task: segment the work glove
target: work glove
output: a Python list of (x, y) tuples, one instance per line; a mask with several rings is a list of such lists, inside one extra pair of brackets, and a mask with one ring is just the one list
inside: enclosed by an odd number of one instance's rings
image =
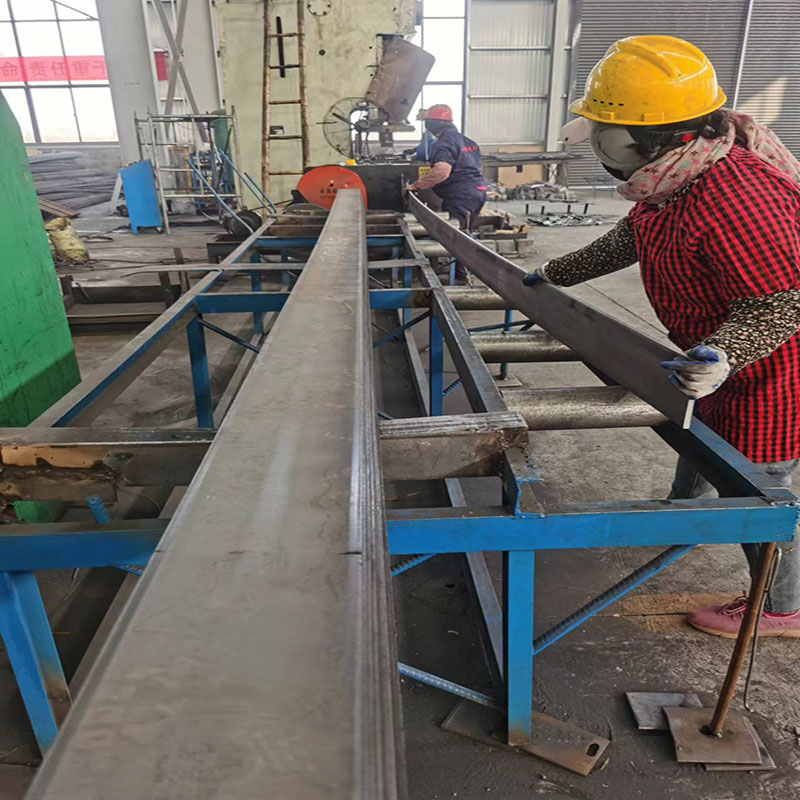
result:
[(546, 275), (546, 268), (549, 262), (546, 263), (536, 268), (532, 271), (526, 274), (523, 279), (523, 285), (530, 286), (542, 283), (550, 283)]
[(718, 348), (702, 344), (696, 346), (688, 351), (685, 356), (678, 356), (673, 360), (661, 362), (661, 366), (670, 371), (669, 380), (675, 384), (685, 395), (693, 399), (699, 399), (712, 393), (730, 376), (731, 368), (727, 355), (724, 351)]

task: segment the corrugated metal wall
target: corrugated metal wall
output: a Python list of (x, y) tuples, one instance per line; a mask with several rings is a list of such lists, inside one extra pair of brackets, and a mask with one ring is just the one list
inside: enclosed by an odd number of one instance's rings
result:
[(800, 44), (798, 40), (800, 32), (800, 2), (796, 0), (756, 0), (753, 9), (738, 100), (738, 109), (755, 117), (759, 122), (769, 125), (792, 151), (800, 159)]
[[(646, 34), (678, 36), (692, 42), (706, 53), (716, 68), (719, 82), (732, 101), (735, 84), (748, 0), (715, 0), (706, 4), (695, 0), (672, 0), (668, 2), (644, 2), (640, 0), (582, 0), (579, 19), (576, 92), (581, 95), (590, 70), (615, 40), (628, 36)], [(599, 164), (587, 144), (575, 149), (586, 157), (570, 165), (569, 171), (571, 184), (603, 182), (611, 184), (612, 180)], [(788, 45), (781, 47), (772, 36), (774, 55), (769, 57), (770, 68), (762, 67), (764, 72), (780, 73), (778, 64), (788, 60), (790, 34), (786, 33)], [(755, 8), (793, 7), (795, 19), (800, 9), (798, 0), (779, 2), (775, 0), (757, 0)], [(760, 17), (766, 29), (771, 11), (762, 10)], [(772, 23), (778, 28), (788, 22), (788, 17), (780, 24), (777, 13)], [(760, 55), (747, 59), (749, 63), (765, 56), (759, 46)], [(796, 91), (794, 101), (800, 103)]]
[(471, 0), (469, 15), (469, 27), (467, 85), (468, 100), (466, 131), (482, 145), (519, 144), (541, 145), (544, 141), (547, 120), (553, 26), (554, 0)]

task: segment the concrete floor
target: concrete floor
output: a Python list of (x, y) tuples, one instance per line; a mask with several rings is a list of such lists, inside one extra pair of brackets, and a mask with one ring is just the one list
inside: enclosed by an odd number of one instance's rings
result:
[[(800, 726), (800, 702), (796, 690), (797, 642), (778, 640), (763, 641), (753, 685), (754, 722), (779, 765), (775, 773), (706, 773), (702, 767), (676, 764), (669, 734), (637, 732), (624, 699), (625, 690), (693, 690), (711, 705), (726, 668), (732, 643), (695, 632), (682, 622), (681, 612), (711, 594), (732, 597), (748, 584), (744, 560), (736, 546), (701, 547), (637, 590), (637, 596), (616, 604), (534, 660), (536, 705), (539, 710), (612, 739), (604, 768), (583, 778), (528, 755), (493, 748), (442, 730), (439, 726), (455, 705), (453, 697), (409, 680), (402, 680), (410, 798), (579, 798), (589, 800), (674, 800), (776, 800), (800, 795), (800, 751), (795, 726)], [(483, 692), (493, 689), (471, 600), (465, 583), (461, 556), (440, 556), (394, 579), (401, 659)], [(546, 481), (565, 501), (659, 498), (667, 493), (676, 456), (649, 430), (533, 432), (532, 445)], [(538, 556), (536, 568), (536, 631), (540, 632), (653, 556), (641, 548), (586, 551), (558, 551)], [(155, 362), (97, 424), (187, 426), (192, 424), (188, 359), (180, 341)], [(30, 777), (33, 753), (8, 672), (0, 666), (0, 800), (20, 797)], [(634, 267), (574, 290), (582, 298), (652, 336), (664, 336), (644, 296)], [(592, 210), (609, 217), (605, 226), (533, 228), (537, 251), (529, 265), (576, 248), (602, 234), (629, 204), (605, 197)], [(398, 417), (419, 414), (400, 347), (388, 345), (380, 349), (379, 370), (385, 381), (378, 398), (378, 408)], [(568, 364), (511, 365), (511, 374), (530, 387), (595, 385), (597, 381), (585, 367)], [(171, 256), (171, 244), (162, 238), (114, 234), (115, 242), (98, 244), (100, 255), (152, 262)], [(132, 334), (119, 332), (76, 336), (76, 347), (83, 374)], [(387, 487), (390, 505), (427, 505), (441, 500), (434, 485), (406, 483)], [(231, 369), (232, 344), (209, 336), (210, 356), (218, 393)], [(469, 498), (492, 503), (500, 490), (494, 480), (463, 481)], [(204, 259), (200, 231), (176, 231), (188, 259)], [(447, 397), (446, 414), (468, 411), (464, 394), (457, 390)], [(467, 313), (469, 325), (502, 321), (501, 312)], [(85, 215), (81, 229), (109, 230), (108, 220)], [(522, 211), (523, 203), (507, 203), (508, 210)], [(497, 559), (489, 560), (496, 579)], [(233, 317), (225, 325), (237, 331)]]

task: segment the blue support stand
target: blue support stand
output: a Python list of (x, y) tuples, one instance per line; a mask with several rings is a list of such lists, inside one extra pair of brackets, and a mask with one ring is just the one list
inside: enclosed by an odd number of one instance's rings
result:
[(0, 572), (0, 633), (40, 750), (44, 754), (53, 742), (57, 734), (58, 727), (72, 704), (70, 694), (35, 577), (33, 572)]
[(198, 426), (202, 429), (214, 429), (213, 412), (209, 371), (204, 332), (199, 317), (195, 317), (187, 326), (187, 334)]
[(430, 318), (429, 335), (430, 401), (430, 416), (443, 415), (443, 381), (444, 359), (444, 342), (440, 324), (432, 314)]
[(531, 648), (533, 634), (534, 551), (508, 551), (503, 553), (503, 579), (504, 675), (507, 715), (507, 744), (517, 746), (529, 743), (531, 738), (533, 663)]

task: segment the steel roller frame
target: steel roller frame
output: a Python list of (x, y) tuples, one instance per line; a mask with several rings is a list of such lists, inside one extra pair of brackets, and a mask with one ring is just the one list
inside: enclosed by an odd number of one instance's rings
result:
[[(639, 396), (660, 413), (643, 417), (659, 436), (694, 463), (720, 492), (720, 499), (559, 504), (552, 501), (529, 449), (508, 447), (503, 478), (507, 505), (496, 509), (463, 508), (463, 495), (448, 509), (392, 511), (389, 516), (390, 551), (399, 554), (467, 553), (470, 576), (474, 582), (499, 674), (503, 675), (503, 696), (493, 700), (505, 710), (507, 742), (547, 757), (553, 756), (537, 739), (532, 723), (532, 657), (699, 544), (710, 542), (784, 541), (792, 538), (798, 521), (797, 498), (787, 490), (773, 487), (769, 476), (691, 415), (693, 405), (665, 381), (659, 362), (673, 353), (663, 346), (551, 286), (525, 287), (521, 281), (525, 271), (447, 223), (411, 194), (408, 207), (436, 240), (474, 273), (510, 307), (520, 310), (571, 351), (563, 360), (573, 360), (576, 353), (596, 375)], [(662, 545), (669, 548), (533, 641), (533, 568), (536, 549)], [(422, 268), (422, 282), (431, 290), (429, 413), (442, 413), (442, 350), (446, 343), (473, 412), (499, 412), (507, 408), (454, 306), (433, 269)], [(497, 628), (496, 599), (484, 601), (495, 592), (484, 569), (475, 570), (475, 557), (488, 550), (503, 552), (502, 657), (497, 646)], [(570, 767), (586, 773), (603, 753), (595, 748), (595, 758)], [(625, 351), (626, 359), (618, 363), (606, 354)], [(409, 240), (409, 251), (417, 258), (421, 251)], [(501, 328), (509, 330), (508, 314)], [(437, 685), (436, 676), (428, 676), (430, 684)], [(513, 531), (519, 523), (520, 537)]]
[[(423, 405), (431, 420), (392, 421), (381, 426), (381, 451), (387, 477), (445, 479), (453, 508), (394, 510), (387, 521), (389, 551), (410, 556), (393, 570), (398, 574), (438, 552), (465, 553), (487, 634), (499, 691), (487, 696), (407, 665), (398, 665), (401, 673), (480, 703), (500, 707), (507, 715), (507, 741), (537, 753), (531, 714), (533, 656), (699, 543), (789, 540), (797, 519), (795, 497), (786, 490), (771, 488), (764, 474), (708, 429), (694, 422), (689, 431), (671, 422), (653, 428), (678, 451), (692, 458), (723, 494), (723, 500), (635, 502), (554, 505), (522, 435), (526, 426), (519, 414), (511, 415), (452, 300), (460, 294), (444, 289), (405, 225), (389, 266), (398, 272), (402, 287), (369, 291), (370, 308), (398, 310), (398, 328), (373, 343), (404, 341)], [(261, 292), (259, 267), (244, 260), (258, 261), (263, 230), (256, 233), (177, 302), (114, 357), (36, 421), (32, 428), (0, 432), (0, 455), (13, 447), (20, 459), (15, 487), (28, 480), (34, 494), (50, 484), (34, 471), (38, 454), (61, 469), (87, 470), (85, 459), (100, 453), (87, 474), (59, 477), (78, 494), (83, 479), (109, 483), (138, 480), (159, 451), (179, 464), (185, 481), (206, 449), (211, 451), (194, 479), (181, 511), (185, 517), (202, 507), (198, 492), (218, 444), (213, 428), (202, 316), (221, 311), (253, 314), (255, 329), (260, 331), (265, 313), (283, 308), (295, 292)], [(199, 431), (176, 444), (158, 433), (113, 437), (79, 428), (47, 438), (47, 426), (82, 426), (100, 412), (155, 357), (151, 349), (164, 347), (168, 336), (185, 327), (189, 336)], [(165, 528), (161, 520), (135, 520), (103, 525), (5, 526), (0, 532), (0, 575), (30, 574), (31, 570), (104, 565), (146, 566)], [(533, 641), (533, 557), (537, 548), (670, 545), (662, 554)], [(0, 610), (10, 614), (20, 636), (18, 682), (29, 685), (27, 706), (43, 751), (51, 745), (70, 698), (43, 620), (36, 586), (29, 577), (0, 599)], [(503, 479), (506, 503), (496, 508), (469, 508), (456, 478), (497, 473)], [(474, 414), (442, 418), (444, 350), (449, 350)], [(250, 292), (219, 291), (221, 279), (240, 264), (253, 275)], [(504, 597), (496, 597), (481, 551), (502, 553)], [(428, 322), (431, 346), (427, 376), (412, 336), (414, 325)], [(55, 777), (61, 768), (49, 768), (36, 786), (56, 792)], [(143, 583), (169, 553), (169, 543), (156, 549)], [(315, 320), (314, 298), (300, 298), (308, 320)], [(564, 355), (586, 354), (581, 341), (572, 340)], [(134, 453), (127, 467), (120, 466), (120, 453), (126, 443)], [(335, 225), (341, 236), (358, 222), (353, 217)], [(365, 284), (368, 271), (365, 255), (355, 273)], [(68, 723), (80, 737), (83, 713)], [(318, 260), (301, 266), (301, 288), (309, 270)], [(472, 239), (448, 241), (449, 245), (473, 247)], [(460, 290), (462, 306), (473, 307), (472, 297)], [(113, 641), (106, 648), (106, 661), (116, 659)], [(324, 301), (326, 288), (318, 286), (313, 297)], [(419, 276), (420, 288), (411, 286), (414, 272)], [(597, 759), (583, 759), (589, 769)], [(381, 742), (392, 737), (386, 728)], [(501, 308), (515, 303), (502, 299)]]

